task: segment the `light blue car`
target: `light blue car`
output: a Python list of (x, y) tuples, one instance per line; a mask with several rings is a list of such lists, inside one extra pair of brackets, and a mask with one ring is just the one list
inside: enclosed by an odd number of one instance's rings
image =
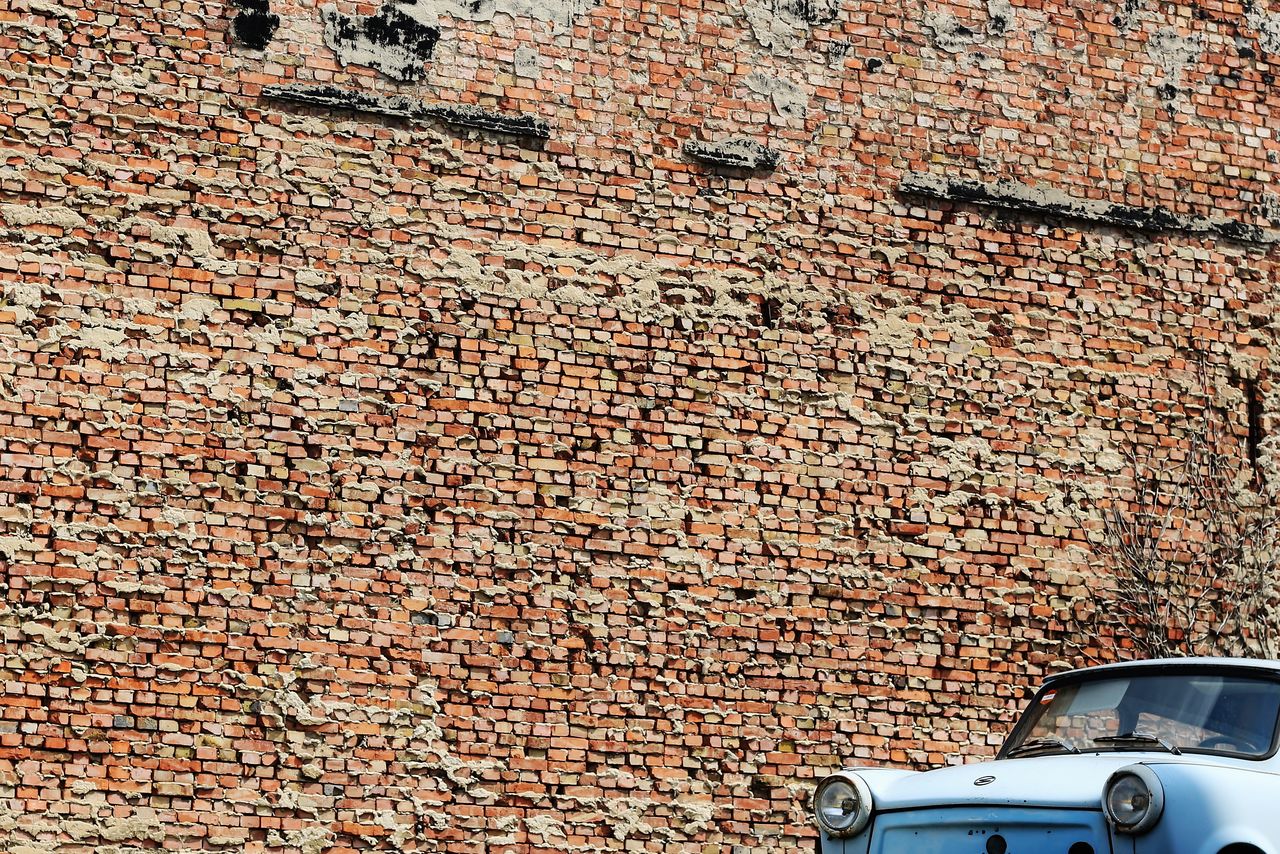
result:
[(869, 768), (847, 768), (822, 780), (814, 795), (819, 854), (1280, 854), (1280, 758), (1277, 753), (1280, 712), (1280, 662), (1233, 659), (1196, 658), (1115, 664), (1063, 673), (1045, 681), (994, 761), (922, 772)]

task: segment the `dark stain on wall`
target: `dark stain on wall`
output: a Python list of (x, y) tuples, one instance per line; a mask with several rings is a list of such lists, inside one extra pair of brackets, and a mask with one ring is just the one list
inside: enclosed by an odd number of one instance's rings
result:
[(775, 7), (778, 13), (787, 15), (813, 26), (829, 23), (835, 19), (837, 10), (835, 4), (826, 0), (777, 0)]
[(1136, 16), (1140, 9), (1140, 4), (1139, 0), (1123, 0), (1118, 4), (1116, 13), (1112, 16), (1112, 23), (1122, 31), (1128, 30), (1131, 26)]
[(985, 29), (989, 34), (997, 37), (1005, 34), (1009, 29), (1012, 23), (1012, 19), (1010, 15), (1002, 11), (992, 11)]
[(321, 11), (325, 26), (325, 41), (335, 52), (340, 63), (362, 65), (376, 69), (386, 76), (399, 81), (417, 81), (423, 74), (424, 64), (429, 61), (440, 36), (440, 29), (422, 23), (402, 11), (395, 5), (387, 4), (376, 15), (364, 16), (342, 14), (330, 5)]
[(264, 50), (272, 39), (280, 24), (280, 17), (270, 12), (270, 0), (236, 0), (240, 10), (232, 22), (232, 33), (236, 41), (251, 49)]

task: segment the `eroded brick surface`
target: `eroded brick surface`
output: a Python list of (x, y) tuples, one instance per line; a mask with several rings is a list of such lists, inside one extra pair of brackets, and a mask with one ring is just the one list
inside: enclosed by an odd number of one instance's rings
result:
[[(1144, 231), (896, 193), (908, 176), (1022, 188), (1202, 221), (1274, 228), (1274, 18), (1264, 4), (991, 4), (502, 2), (399, 9), (440, 33), (427, 56), (361, 65), (373, 40), (334, 56), (318, 3), (270, 3), (280, 22), (260, 46), (236, 43), (233, 22), (254, 4), (15, 0), (0, 12), (0, 560), (3, 564), (0, 847), (15, 854), (79, 851), (775, 852), (811, 844), (807, 794), (814, 779), (845, 760), (920, 765), (991, 755), (1028, 679), (1110, 650), (1072, 623), (1089, 607), (1091, 497), (1122, 472), (1121, 437), (1173, 445), (1198, 353), (1207, 354), (1219, 405), (1243, 419), (1242, 378), (1271, 395), (1273, 249), (1214, 231)], [(537, 143), (470, 128), (263, 98), (264, 87), (306, 85), (367, 92), (371, 101), (537, 120)], [(774, 171), (710, 170), (684, 154), (687, 142), (747, 139), (779, 155)], [(341, 2), (332, 20), (365, 21), (384, 7)]]

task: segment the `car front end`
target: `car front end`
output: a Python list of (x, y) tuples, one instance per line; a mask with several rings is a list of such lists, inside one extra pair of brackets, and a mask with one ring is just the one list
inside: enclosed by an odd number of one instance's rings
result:
[[(819, 787), (814, 797), (821, 854), (958, 854), (1000, 854), (1026, 852), (1041, 854), (1101, 854), (1112, 851), (1115, 830), (1103, 808), (1103, 792), (1111, 778), (1134, 763), (1128, 756), (1065, 756), (1050, 771), (1040, 762), (987, 763), (939, 769), (923, 773), (889, 772), (879, 769), (852, 769), (829, 776)], [(1127, 784), (1118, 795), (1134, 800)], [(1125, 812), (1125, 821), (1133, 820), (1132, 812)]]
[(1280, 822), (1272, 813), (1280, 787), (1275, 759), (1280, 711), (1280, 672), (1227, 670), (1219, 663), (1176, 662), (1167, 667), (1093, 668), (1049, 681), (1038, 694), (995, 761), (916, 772), (893, 769), (849, 768), (825, 778), (813, 794), (820, 854), (1185, 854), (1280, 854)]

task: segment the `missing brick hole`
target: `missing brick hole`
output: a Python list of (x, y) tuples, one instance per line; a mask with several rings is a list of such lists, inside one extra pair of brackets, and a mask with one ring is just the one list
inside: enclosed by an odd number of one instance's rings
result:
[(1247, 408), (1247, 452), (1250, 465), (1256, 475), (1260, 473), (1260, 448), (1263, 438), (1263, 406), (1260, 391), (1255, 380), (1250, 378), (1245, 378), (1243, 382)]
[(772, 787), (769, 782), (759, 777), (753, 777), (749, 787), (752, 796), (758, 799), (767, 800), (771, 799)]
[(781, 301), (775, 297), (768, 297), (763, 302), (761, 308), (761, 325), (771, 329), (776, 328), (781, 312)]

